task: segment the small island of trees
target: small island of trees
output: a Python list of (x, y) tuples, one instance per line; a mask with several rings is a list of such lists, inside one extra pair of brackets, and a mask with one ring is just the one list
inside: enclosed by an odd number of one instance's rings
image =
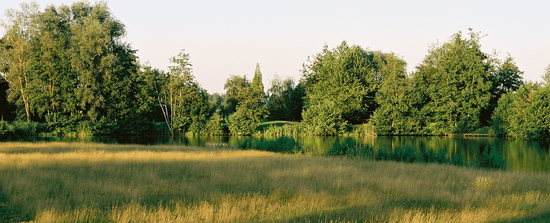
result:
[(189, 59), (190, 55), (183, 50), (170, 59), (171, 65), (166, 72), (139, 61), (135, 50), (121, 39), (125, 34), (124, 24), (113, 16), (106, 3), (77, 2), (71, 5), (48, 6), (42, 12), (36, 3), (22, 4), (21, 10), (8, 9), (3, 26), (7, 32), (0, 40), (0, 138), (16, 137), (20, 133), (44, 133), (62, 135), (80, 134), (95, 135), (122, 134), (142, 134), (251, 135), (255, 134), (298, 135), (374, 134), (383, 135), (450, 135), (472, 133), (483, 129), (491, 135), (536, 139), (550, 138), (550, 65), (543, 77), (543, 83), (525, 81), (511, 54), (501, 61), (496, 53), (482, 52), (480, 48), (481, 34), (470, 29), (468, 34), (460, 32), (453, 34), (446, 42), (433, 45), (424, 59), (413, 72), (407, 72), (406, 63), (398, 54), (376, 51), (343, 42), (332, 49), (325, 45), (320, 53), (312, 56), (303, 64), (301, 80), (277, 77), (266, 90), (262, 83), (262, 74), (258, 63), (251, 81), (246, 75), (230, 75), (226, 81), (224, 94), (209, 94), (195, 79)]

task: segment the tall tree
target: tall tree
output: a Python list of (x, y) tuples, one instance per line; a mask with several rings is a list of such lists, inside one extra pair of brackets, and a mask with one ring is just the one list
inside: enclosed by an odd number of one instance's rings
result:
[(236, 111), (237, 105), (248, 97), (251, 86), (251, 82), (246, 77), (246, 75), (241, 76), (237, 75), (231, 75), (226, 81), (224, 88), (226, 90), (225, 97), (226, 104), (224, 113), (228, 116)]
[(503, 63), (495, 57), (487, 59), (492, 59), (493, 61), (489, 61), (489, 80), (492, 84), (490, 90), (491, 96), (489, 104), (486, 108), (482, 110), (481, 115), (481, 120), (483, 125), (489, 124), (491, 115), (492, 115), (495, 108), (497, 107), (499, 99), (508, 92), (515, 91), (523, 84), (523, 71), (519, 70), (512, 57), (508, 54)]
[(469, 132), (474, 130), (481, 125), (481, 111), (489, 105), (491, 83), (489, 79), (487, 56), (480, 49), (480, 34), (470, 30), (470, 39), (463, 39), (461, 32), (454, 34), (449, 42), (433, 47), (418, 68), (418, 72), (414, 73), (414, 78), (425, 96), (425, 103), (422, 108), (422, 112), (427, 119), (427, 125), (425, 129), (427, 134), (449, 134)]
[(371, 51), (362, 48), (358, 46), (350, 46), (344, 41), (342, 44), (331, 50), (325, 45), (323, 51), (312, 58), (308, 58), (308, 63), (303, 65), (302, 73), (306, 92), (306, 101), (305, 105), (307, 110), (312, 105), (316, 105), (323, 102), (328, 99), (334, 102), (341, 110), (343, 119), (353, 123), (362, 123), (368, 120), (376, 108), (375, 95), (379, 87), (381, 77), (379, 71), (380, 67), (376, 58), (380, 53)]
[(271, 86), (268, 91), (269, 92), (268, 103), (268, 110), (269, 114), (268, 119), (273, 120), (293, 120), (292, 107), (292, 100), (296, 98), (291, 98), (295, 87), (294, 81), (290, 78), (284, 79), (278, 76), (274, 76), (276, 77), (271, 81)]
[(170, 70), (168, 87), (170, 116), (169, 121), (171, 128), (174, 132), (185, 133), (190, 133), (194, 134), (199, 133), (203, 130), (213, 111), (209, 105), (208, 96), (207, 92), (199, 86), (191, 72), (191, 65), (189, 62), (189, 55), (182, 50), (177, 56), (170, 58), (171, 65), (169, 68)]
[[(229, 118), (229, 129), (232, 134), (243, 135), (249, 135), (254, 133), (258, 123), (267, 117), (267, 107), (265, 103), (265, 94), (262, 79), (262, 75), (258, 65), (257, 64), (254, 77), (250, 87), (238, 89), (238, 94), (241, 98), (237, 105), (236, 110)], [(245, 77), (244, 83), (247, 82)], [(227, 94), (229, 94), (228, 90)]]
[(11, 88), (9, 100), (19, 106), (20, 113), (27, 121), (36, 120), (73, 125), (79, 121), (108, 122), (119, 122), (139, 113), (141, 106), (134, 103), (139, 92), (140, 84), (137, 61), (134, 50), (121, 40), (125, 33), (124, 25), (112, 15), (106, 3), (102, 2), (93, 5), (86, 2), (76, 2), (69, 6), (49, 6), (41, 13), (36, 3), (22, 4), (21, 11), (7, 10), (8, 19), (2, 24), (7, 32), (2, 38), (0, 57), (3, 73)]
[(38, 5), (35, 3), (28, 4), (22, 3), (21, 5), (22, 11), (17, 11), (13, 9), (6, 10), (6, 20), (1, 23), (6, 32), (2, 39), (2, 50), (0, 56), (2, 59), (3, 71), (5, 80), (10, 84), (10, 90), (8, 96), (8, 101), (15, 101), (17, 105), (23, 106), (23, 114), (27, 122), (31, 121), (33, 109), (30, 99), (30, 87), (33, 78), (30, 73), (31, 59), (31, 41), (36, 33), (36, 19), (38, 15)]
[(542, 87), (537, 83), (528, 82), (521, 86), (514, 92), (509, 92), (500, 99), (492, 117), (492, 127), (495, 133), (501, 135), (507, 135), (522, 138), (539, 139), (550, 138), (550, 87), (546, 86)]
[(545, 70), (544, 74), (542, 76), (543, 82), (544, 80), (545, 85), (550, 85), (550, 65), (548, 65), (548, 66)]
[(390, 54), (383, 54), (380, 62), (381, 66), (380, 72), (382, 76), (381, 86), (376, 95), (376, 101), (379, 105), (373, 116), (375, 130), (377, 134), (408, 134), (415, 133), (416, 129), (411, 125), (415, 122), (411, 120), (413, 116), (418, 115), (415, 109), (415, 104), (412, 82), (407, 76), (406, 71), (406, 62), (392, 53)]

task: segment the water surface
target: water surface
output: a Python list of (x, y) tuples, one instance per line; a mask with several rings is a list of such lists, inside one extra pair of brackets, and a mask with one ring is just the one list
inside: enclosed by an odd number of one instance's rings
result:
[[(418, 149), (423, 148), (427, 150), (431, 149), (436, 152), (443, 148), (449, 157), (455, 154), (462, 154), (465, 158), (467, 163), (474, 164), (485, 148), (494, 148), (505, 157), (509, 169), (533, 172), (550, 172), (550, 165), (549, 142), (545, 141), (526, 140), (510, 138), (480, 137), (455, 137), (421, 136), (374, 136), (356, 137), (332, 136), (328, 137), (316, 136), (300, 136), (294, 138), (300, 142), (306, 150), (313, 154), (322, 155), (328, 151), (334, 143), (350, 138), (354, 139), (361, 144), (367, 144), (372, 146), (376, 149), (381, 149), (392, 150), (396, 148), (408, 145)], [(163, 144), (208, 147), (216, 146), (221, 147), (236, 147), (245, 140), (261, 141), (259, 140), (271, 140), (275, 137), (215, 136), (119, 136), (115, 137), (99, 136), (90, 136), (77, 138), (61, 137), (53, 137), (44, 139), (51, 141), (79, 141), (109, 143), (126, 144), (147, 144), (154, 145)]]

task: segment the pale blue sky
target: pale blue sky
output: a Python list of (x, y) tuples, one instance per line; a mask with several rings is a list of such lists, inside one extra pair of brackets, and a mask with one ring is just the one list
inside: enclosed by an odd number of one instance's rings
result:
[[(419, 62), (425, 57), (431, 44), (448, 40), (451, 35), (459, 31), (467, 33), (469, 27), (486, 35), (481, 41), (483, 51), (489, 53), (495, 49), (502, 60), (508, 52), (514, 57), (519, 68), (525, 72), (524, 79), (538, 81), (550, 62), (550, 1), (341, 1), (184, 1), (148, 0), (144, 1), (107, 1), (112, 13), (126, 25), (127, 36), (126, 41), (139, 50), (137, 54), (142, 62), (149, 61), (153, 67), (166, 70), (169, 64), (168, 58), (178, 54), (182, 48), (190, 55), (194, 74), (201, 85), (210, 92), (224, 93), (223, 84), (230, 74), (246, 74), (252, 79), (256, 62), (260, 64), (266, 90), (275, 74), (292, 77), (297, 81), (300, 77), (300, 69), (309, 56), (321, 52), (325, 42), (331, 49), (345, 40), (349, 44), (380, 51), (397, 53), (407, 61), (409, 73), (414, 71)], [(37, 0), (39, 6), (69, 4), (75, 1), (61, 0)], [(20, 9), (18, 1), (11, 1), (0, 4), (1, 13), (8, 8)]]

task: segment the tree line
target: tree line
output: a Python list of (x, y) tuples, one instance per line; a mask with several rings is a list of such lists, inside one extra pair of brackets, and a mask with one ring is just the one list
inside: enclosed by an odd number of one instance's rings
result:
[(331, 50), (326, 44), (321, 53), (311, 56), (303, 66), (301, 79), (297, 82), (290, 78), (275, 77), (268, 89), (264, 89), (260, 67), (257, 63), (252, 81), (244, 75), (230, 75), (224, 86), (226, 92), (210, 94), (200, 86), (193, 75), (189, 55), (184, 50), (170, 59), (171, 65), (165, 71), (140, 62), (134, 49), (122, 39), (126, 32), (123, 23), (113, 16), (106, 3), (76, 2), (69, 6), (48, 6), (42, 12), (36, 3), (22, 4), (21, 10), (9, 9), (2, 24), (6, 32), (0, 40), (0, 114), (3, 120), (43, 123), (42, 131), (60, 134), (74, 133), (99, 134), (148, 134), (152, 133), (221, 135), (226, 134), (248, 135), (257, 133), (261, 121), (280, 120), (292, 121), (298, 134), (331, 135), (349, 132), (352, 125), (371, 124), (375, 134), (390, 135), (439, 135), (468, 133), (485, 126), (491, 126), (491, 134), (530, 138), (550, 138), (550, 118), (549, 91), (550, 65), (543, 77), (546, 83), (523, 82), (523, 73), (516, 65), (511, 55), (500, 61), (495, 53), (485, 53), (480, 50), (481, 33), (472, 31), (465, 35), (458, 31), (446, 42), (432, 46), (424, 60), (409, 74), (406, 69), (406, 62), (396, 54), (374, 51), (344, 42)]

